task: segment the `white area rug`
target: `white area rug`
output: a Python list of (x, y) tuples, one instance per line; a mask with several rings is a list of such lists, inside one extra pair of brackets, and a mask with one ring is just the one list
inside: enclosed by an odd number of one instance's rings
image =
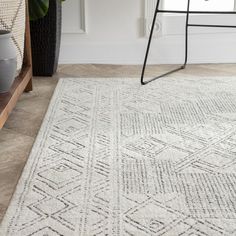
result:
[(97, 235), (120, 236), (155, 236), (201, 236), (236, 235), (236, 78), (231, 77), (221, 78), (183, 78), (165, 78), (141, 87), (137, 79), (62, 79), (59, 83), (25, 169), (0, 230), (0, 236), (27, 236), (32, 235), (43, 236), (93, 236)]

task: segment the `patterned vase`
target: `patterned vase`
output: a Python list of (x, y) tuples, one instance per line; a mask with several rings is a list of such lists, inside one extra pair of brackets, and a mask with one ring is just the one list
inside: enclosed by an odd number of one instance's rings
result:
[(17, 74), (19, 74), (21, 70), (24, 56), (24, 48), (25, 26), (25, 10), (26, 6), (25, 5), (26, 1), (24, 0), (0, 0), (0, 30), (4, 30), (12, 32), (12, 39), (15, 46), (16, 51), (17, 55)]
[(16, 50), (11, 38), (12, 36), (11, 32), (3, 30), (0, 30), (0, 93), (4, 93), (9, 91), (14, 80), (16, 75), (17, 65), (17, 55)]

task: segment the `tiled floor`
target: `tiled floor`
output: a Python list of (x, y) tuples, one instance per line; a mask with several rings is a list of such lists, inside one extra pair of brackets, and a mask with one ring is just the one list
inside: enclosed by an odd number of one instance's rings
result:
[[(128, 66), (106, 65), (61, 65), (58, 70), (57, 74), (51, 78), (34, 78), (34, 88), (33, 92), (23, 94), (16, 107), (10, 116), (9, 119), (2, 130), (0, 130), (0, 222), (4, 215), (13, 193), (18, 180), (21, 174), (36, 136), (39, 129), (50, 100), (58, 80), (58, 78), (65, 77), (133, 77), (137, 78), (140, 76), (141, 68), (140, 66)], [(189, 65), (185, 70), (178, 72), (178, 76), (235, 76), (236, 78), (236, 65), (228, 64), (221, 64), (219, 65)], [(147, 72), (147, 76), (154, 76), (173, 66), (150, 66)]]

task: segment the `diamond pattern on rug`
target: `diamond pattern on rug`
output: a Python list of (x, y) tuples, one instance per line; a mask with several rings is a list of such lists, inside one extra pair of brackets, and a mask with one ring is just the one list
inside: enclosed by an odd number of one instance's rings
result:
[(219, 78), (214, 77), (200, 78), (196, 77), (184, 78), (171, 78), (160, 80), (141, 87), (136, 79), (78, 79), (62, 79), (58, 84), (39, 134), (0, 229), (0, 235), (7, 236), (57, 235), (64, 236), (187, 236), (236, 236), (236, 79), (231, 77)]

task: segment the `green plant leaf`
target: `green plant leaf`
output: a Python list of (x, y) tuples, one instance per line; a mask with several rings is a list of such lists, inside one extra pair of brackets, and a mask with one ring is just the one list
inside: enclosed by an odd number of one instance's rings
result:
[(39, 19), (43, 17), (47, 14), (49, 6), (49, 0), (29, 0), (29, 12), (30, 20), (35, 20)]

